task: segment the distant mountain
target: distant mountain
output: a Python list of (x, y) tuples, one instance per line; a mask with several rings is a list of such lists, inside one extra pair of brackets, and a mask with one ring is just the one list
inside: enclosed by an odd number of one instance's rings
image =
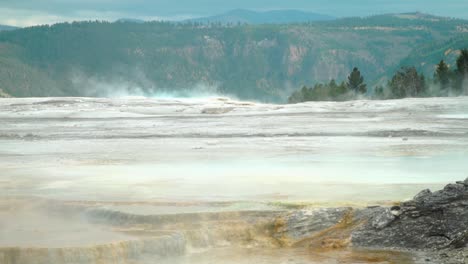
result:
[(468, 47), (468, 20), (437, 17), (418, 13), (385, 15), (361, 18), (347, 18), (303, 24), (263, 24), (226, 26), (217, 24), (209, 26), (184, 23), (151, 22), (139, 23), (124, 21), (114, 23), (102, 22), (89, 22), (65, 23), (48, 26), (40, 26), (0, 32), (0, 90), (14, 97), (37, 96), (104, 96), (127, 89), (138, 89), (141, 93), (152, 95), (160, 93), (169, 94), (213, 90), (243, 99), (284, 102), (291, 92), (304, 85), (311, 86), (318, 82), (343, 81), (354, 67), (359, 67), (369, 88), (380, 82), (386, 82), (401, 65), (420, 66), (428, 77), (432, 76), (434, 66), (441, 58), (445, 58), (452, 64), (460, 48)]
[(0, 31), (11, 30), (18, 29), (18, 27), (11, 26), (5, 25), (0, 25)]
[(236, 9), (223, 14), (214, 16), (192, 19), (186, 21), (206, 23), (220, 23), (224, 24), (231, 23), (262, 24), (284, 24), (317, 21), (327, 21), (335, 19), (334, 17), (326, 15), (296, 10), (279, 10), (262, 12), (240, 9)]
[(116, 21), (116, 22), (125, 23), (125, 22), (136, 23), (145, 23), (145, 21), (140, 19), (128, 18), (121, 18), (117, 20)]

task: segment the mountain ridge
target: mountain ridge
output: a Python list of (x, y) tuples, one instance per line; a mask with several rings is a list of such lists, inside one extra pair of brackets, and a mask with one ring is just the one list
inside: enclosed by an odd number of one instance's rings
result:
[(8, 25), (0, 25), (0, 31), (8, 30), (12, 30), (19, 29), (19, 27), (12, 26)]
[(327, 21), (335, 19), (335, 17), (323, 14), (291, 9), (285, 10), (256, 11), (245, 9), (235, 9), (222, 14), (186, 20), (185, 22), (214, 23), (221, 23), (225, 24), (232, 23), (261, 24), (279, 24), (298, 23), (316, 21)]
[[(442, 43), (456, 36), (463, 36), (468, 25), (466, 20), (404, 14), (400, 15), (382, 15), (363, 18), (348, 18), (326, 21), (290, 24), (236, 25), (202, 25), (190, 23), (156, 22), (135, 23), (131, 22), (77, 22), (27, 28), (0, 33), (0, 89), (13, 96), (105, 96), (112, 90), (139, 91), (144, 94), (191, 91), (215, 91), (220, 94), (234, 95), (238, 98), (272, 102), (284, 102), (291, 92), (305, 85), (310, 86), (318, 82), (327, 82), (334, 78), (339, 82), (345, 80), (352, 68), (357, 67), (361, 70), (369, 87), (389, 79), (396, 69), (429, 43)], [(431, 58), (425, 64), (438, 63)], [(417, 59), (410, 59), (412, 63), (418, 64)]]

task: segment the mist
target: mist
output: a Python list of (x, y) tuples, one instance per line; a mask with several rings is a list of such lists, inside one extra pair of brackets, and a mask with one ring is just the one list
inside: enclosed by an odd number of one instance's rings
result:
[(132, 71), (132, 78), (113, 76), (88, 76), (75, 70), (71, 77), (71, 81), (76, 90), (81, 90), (82, 95), (89, 97), (114, 98), (136, 97), (157, 98), (197, 98), (220, 97), (228, 97), (236, 99), (235, 95), (227, 93), (221, 93), (218, 86), (212, 84), (198, 83), (191, 86), (183, 87), (159, 87), (145, 76), (144, 72), (137, 69)]

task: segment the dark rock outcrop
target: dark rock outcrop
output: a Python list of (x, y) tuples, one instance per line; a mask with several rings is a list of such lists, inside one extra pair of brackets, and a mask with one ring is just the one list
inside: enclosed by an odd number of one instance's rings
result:
[(454, 184), (448, 184), (443, 190), (432, 192), (429, 190), (423, 190), (410, 201), (404, 202), (399, 206), (395, 206), (391, 208), (379, 208), (365, 209), (369, 217), (365, 224), (353, 231), (351, 239), (353, 246), (360, 247), (370, 247), (429, 250), (454, 248), (463, 248), (467, 246), (468, 240), (468, 178), (465, 181)]

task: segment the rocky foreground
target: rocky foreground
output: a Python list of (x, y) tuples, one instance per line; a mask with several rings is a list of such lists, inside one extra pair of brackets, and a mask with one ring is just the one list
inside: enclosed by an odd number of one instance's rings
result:
[(279, 223), (280, 227), (276, 235), (291, 246), (297, 246), (335, 248), (350, 247), (354, 248), (379, 249), (421, 253), (424, 263), (468, 263), (468, 178), (464, 181), (446, 185), (444, 189), (434, 192), (423, 190), (412, 199), (390, 207), (370, 207), (362, 209), (345, 208), (323, 209), (312, 211), (302, 211), (294, 212)]
[[(343, 207), (339, 208), (314, 208), (307, 206), (300, 208), (277, 207), (271, 210), (210, 212), (171, 214), (139, 214), (109, 209), (110, 204), (42, 200), (31, 208), (31, 201), (18, 198), (5, 199), (0, 209), (4, 230), (0, 230), (10, 236), (4, 241), (0, 238), (0, 263), (11, 264), (37, 264), (60, 263), (88, 264), (103, 263), (141, 264), (154, 263), (155, 260), (170, 263), (177, 257), (189, 257), (193, 252), (208, 251), (215, 255), (226, 250), (250, 249), (259, 256), (267, 250), (283, 250), (291, 254), (297, 250), (306, 250), (305, 258), (314, 258), (313, 263), (432, 263), (468, 264), (468, 178), (464, 181), (446, 185), (441, 191), (423, 190), (411, 200), (387, 207), (377, 206), (362, 208)], [(45, 221), (50, 224), (32, 226), (29, 219)], [(14, 241), (21, 242), (17, 237), (30, 238), (14, 246)], [(305, 263), (301, 260), (292, 258), (290, 263)], [(34, 244), (41, 240), (42, 234), (47, 234), (42, 244)], [(85, 235), (90, 230), (97, 235)], [(251, 263), (244, 259), (238, 263)], [(41, 211), (46, 220), (39, 217)], [(108, 241), (103, 240), (104, 235), (108, 236)], [(14, 219), (8, 224), (7, 218)], [(207, 259), (213, 258), (208, 254)], [(24, 214), (17, 213), (24, 210)]]
[(351, 244), (356, 247), (379, 247), (409, 250), (424, 250), (433, 252), (434, 263), (468, 263), (468, 177), (465, 181), (447, 185), (443, 190), (432, 192), (426, 189), (417, 194), (411, 201), (404, 202), (391, 208), (385, 208), (365, 209), (370, 216), (369, 221), (352, 232)]

